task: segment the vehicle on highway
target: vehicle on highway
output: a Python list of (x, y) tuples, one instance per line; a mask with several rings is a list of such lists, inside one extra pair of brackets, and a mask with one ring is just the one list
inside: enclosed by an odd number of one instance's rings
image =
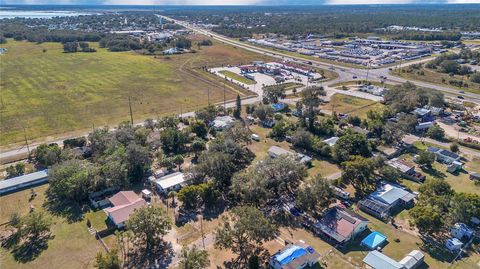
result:
[(464, 93), (465, 93), (463, 90), (462, 91), (458, 91), (463, 94)]
[(460, 95), (456, 97), (459, 99), (464, 99), (464, 97)]
[(357, 79), (357, 76), (355, 75), (354, 74), (353, 79)]

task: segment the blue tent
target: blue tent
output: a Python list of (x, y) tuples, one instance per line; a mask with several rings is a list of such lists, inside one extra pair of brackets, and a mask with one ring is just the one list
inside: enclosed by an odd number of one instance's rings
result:
[(377, 247), (381, 245), (385, 242), (387, 238), (382, 234), (378, 232), (372, 232), (361, 241), (361, 245), (365, 246), (372, 250), (377, 248)]

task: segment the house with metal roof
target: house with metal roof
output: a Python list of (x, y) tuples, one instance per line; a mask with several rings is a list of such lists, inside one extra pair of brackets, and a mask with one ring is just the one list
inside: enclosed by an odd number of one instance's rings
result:
[(27, 188), (43, 184), (48, 182), (48, 170), (43, 170), (32, 173), (8, 179), (0, 180), (0, 195), (3, 195), (9, 193), (18, 191)]
[(157, 188), (160, 193), (162, 193), (166, 194), (171, 191), (177, 191), (182, 188), (182, 187), (188, 183), (188, 181), (185, 174), (181, 172), (177, 172), (162, 177), (158, 179), (154, 178), (151, 179), (151, 181)]
[(450, 164), (456, 161), (460, 161), (461, 158), (462, 157), (457, 154), (447, 150), (434, 147), (429, 147), (426, 149), (430, 152), (434, 153), (436, 156), (436, 160), (439, 162), (447, 164)]
[(315, 223), (313, 227), (316, 232), (324, 235), (340, 244), (344, 244), (354, 238), (360, 233), (367, 229), (367, 226), (369, 222), (368, 220), (350, 210), (337, 206), (330, 209), (323, 214), (322, 218)]
[(216, 117), (212, 123), (212, 127), (219, 131), (225, 130), (233, 126), (235, 122), (235, 120), (233, 117), (226, 115), (228, 116), (220, 116)]
[(423, 264), (424, 260), (424, 255), (421, 251), (417, 250), (413, 250), (408, 254), (403, 258), (403, 259), (398, 262), (403, 265), (405, 269), (414, 269), (418, 267)]
[(411, 180), (419, 182), (423, 182), (424, 181), (426, 177), (420, 173), (415, 170), (415, 166), (400, 159), (396, 158), (387, 161), (387, 165), (388, 165), (393, 168), (394, 168), (402, 174), (402, 176)]
[(365, 258), (364, 257), (363, 261), (369, 268), (378, 269), (404, 269), (403, 265), (384, 254), (376, 250), (369, 252)]
[(423, 264), (424, 260), (424, 254), (418, 250), (414, 250), (407, 254), (403, 259), (398, 262), (394, 260), (386, 255), (376, 250), (375, 250), (368, 253), (366, 257), (363, 260), (367, 267), (367, 268), (380, 269), (414, 269), (418, 267)]
[(385, 182), (381, 182), (376, 191), (371, 194), (362, 200), (358, 204), (360, 209), (365, 212), (380, 219), (384, 219), (388, 218), (391, 214), (397, 210), (402, 207), (408, 207), (413, 205), (413, 202), (416, 195), (412, 193), (405, 188), (399, 185)]
[(303, 242), (299, 242), (295, 244), (289, 244), (280, 250), (271, 257), (269, 263), (272, 268), (277, 269), (301, 269), (315, 265), (320, 260), (320, 256), (311, 246), (307, 245)]
[(268, 155), (272, 158), (276, 158), (283, 155), (290, 156), (296, 159), (301, 163), (305, 164), (306, 165), (310, 165), (313, 159), (310, 157), (304, 154), (290, 151), (277, 146), (271, 146), (268, 151)]

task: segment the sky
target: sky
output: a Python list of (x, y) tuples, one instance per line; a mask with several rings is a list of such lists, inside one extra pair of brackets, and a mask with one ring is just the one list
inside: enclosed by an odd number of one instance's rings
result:
[[(36, 4), (40, 5), (45, 4), (74, 4), (81, 5), (85, 4), (92, 5), (276, 5), (280, 3), (285, 4), (301, 4), (307, 2), (300, 0), (285, 0), (281, 1), (275, 0), (0, 0), (0, 4), (6, 4), (10, 5), (19, 4)], [(480, 3), (480, 0), (309, 0), (309, 4), (343, 5), (358, 4), (409, 4), (442, 3)]]

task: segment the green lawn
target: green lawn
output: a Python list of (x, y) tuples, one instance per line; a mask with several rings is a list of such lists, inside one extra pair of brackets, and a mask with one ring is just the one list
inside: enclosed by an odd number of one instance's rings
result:
[[(53, 239), (48, 241), (48, 248), (41, 252), (39, 256), (32, 261), (23, 263), (15, 260), (12, 254), (6, 249), (0, 247), (0, 268), (5, 269), (16, 268), (20, 269), (25, 268), (43, 268), (47, 269), (54, 268), (94, 268), (94, 261), (96, 253), (103, 250), (102, 245), (87, 231), (86, 219), (76, 222), (70, 223), (65, 219), (60, 217), (52, 216), (54, 223), (51, 228)], [(34, 188), (37, 194), (33, 200), (29, 200), (31, 191), (29, 189), (3, 196), (0, 197), (0, 214), (1, 222), (4, 223), (12, 213), (17, 212), (23, 215), (28, 213), (30, 203), (35, 206), (35, 210), (43, 210), (42, 205), (45, 200), (45, 192), (47, 185), (38, 187)], [(0, 232), (7, 227), (5, 226), (0, 226)]]
[[(476, 193), (480, 193), (480, 185), (475, 185), (474, 181), (470, 180), (468, 174), (464, 171), (457, 173), (453, 174), (447, 171), (447, 167), (440, 163), (434, 162), (431, 169), (422, 169), (417, 166), (416, 170), (422, 173), (428, 178), (442, 179), (449, 183), (453, 189), (457, 192)], [(466, 162), (464, 168), (468, 171), (474, 170), (478, 167), (479, 163), (478, 159), (474, 159)], [(417, 191), (420, 184), (412, 183), (408, 180), (404, 180), (404, 183), (413, 190)], [(413, 164), (413, 154), (405, 154), (399, 157)]]
[(356, 97), (342, 94), (334, 94), (331, 98), (330, 102), (321, 106), (321, 109), (331, 114), (332, 110), (338, 113), (348, 114), (352, 116), (357, 116), (361, 118), (366, 118), (366, 115), (369, 110), (377, 111), (385, 106), (381, 103), (366, 99)]
[(251, 85), (256, 84), (256, 81), (249, 79), (243, 76), (227, 70), (221, 70), (223, 71), (219, 71), (219, 72), (227, 77), (239, 82), (247, 85)]
[[(63, 53), (61, 43), (44, 43), (40, 44), (8, 40), (8, 44), (1, 45), (9, 50), (0, 57), (1, 78), (0, 83), (0, 124), (0, 146), (9, 145), (16, 142), (23, 143), (25, 127), (28, 140), (68, 136), (91, 130), (92, 126), (115, 126), (122, 121), (129, 120), (128, 98), (131, 97), (134, 121), (140, 122), (147, 118), (194, 110), (208, 103), (208, 89), (211, 102), (223, 101), (223, 81), (216, 76), (202, 71), (201, 67), (206, 65), (237, 64), (242, 61), (267, 60), (263, 56), (216, 42), (211, 46), (203, 48), (196, 53), (170, 56), (146, 56), (131, 52), (112, 52), (99, 48), (95, 42), (90, 45), (98, 50), (94, 53)], [(249, 94), (239, 88), (227, 84), (227, 99), (234, 99), (239, 93), (242, 97)]]

